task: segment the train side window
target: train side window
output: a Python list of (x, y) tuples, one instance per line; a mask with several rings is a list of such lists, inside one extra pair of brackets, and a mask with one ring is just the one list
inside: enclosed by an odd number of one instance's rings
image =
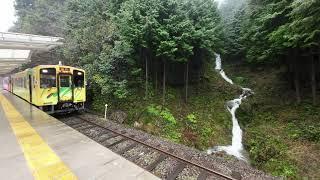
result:
[(40, 69), (40, 88), (49, 88), (56, 87), (56, 69), (52, 68), (46, 68), (44, 69)]
[(84, 87), (84, 73), (82, 71), (74, 70), (73, 73), (73, 78), (74, 86), (77, 87)]

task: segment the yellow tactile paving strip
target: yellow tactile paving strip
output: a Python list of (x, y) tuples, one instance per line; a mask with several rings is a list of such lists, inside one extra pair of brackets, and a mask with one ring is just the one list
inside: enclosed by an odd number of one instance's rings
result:
[(35, 179), (60, 179), (78, 179), (73, 173), (61, 160), (55, 153), (46, 143), (40, 136), (36, 131), (25, 119), (5, 97), (0, 93), (0, 104), (2, 107), (14, 133), (17, 138), (21, 148), (28, 163), (29, 168), (30, 168)]

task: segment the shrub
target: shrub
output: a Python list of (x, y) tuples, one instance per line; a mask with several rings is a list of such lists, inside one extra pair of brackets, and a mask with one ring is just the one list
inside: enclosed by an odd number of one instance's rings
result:
[(296, 166), (288, 162), (287, 148), (284, 142), (283, 142), (276, 136), (264, 134), (259, 131), (254, 131), (249, 133), (250, 139), (247, 144), (250, 155), (251, 161), (252, 159), (253, 164), (261, 168), (273, 171), (273, 175), (288, 177), (292, 177), (296, 176), (297, 170)]
[(294, 139), (300, 139), (307, 140), (313, 142), (320, 142), (320, 126), (316, 125), (311, 125), (300, 122), (296, 122), (292, 123), (289, 123), (287, 127), (287, 130), (290, 137)]
[(187, 116), (186, 118), (189, 123), (193, 123), (193, 124), (197, 123), (197, 121), (196, 117), (193, 113), (188, 115)]
[(165, 108), (163, 108), (160, 106), (151, 105), (147, 107), (147, 112), (151, 115), (158, 117), (160, 117), (166, 121), (166, 122), (171, 124), (175, 124), (177, 123), (176, 120), (172, 114), (169, 109)]

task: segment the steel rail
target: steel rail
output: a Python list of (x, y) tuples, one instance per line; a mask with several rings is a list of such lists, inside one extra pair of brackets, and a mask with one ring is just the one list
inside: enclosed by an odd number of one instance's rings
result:
[(133, 141), (141, 144), (145, 146), (155, 150), (164, 154), (172, 157), (185, 163), (190, 164), (203, 170), (207, 171), (211, 173), (219, 176), (226, 179), (232, 180), (236, 180), (234, 178), (216, 171), (203, 166), (197, 163), (195, 163), (189, 160), (178, 156), (170, 152), (165, 151), (161, 149), (148, 144), (140, 140), (124, 134), (117, 131), (109, 128), (111, 126), (107, 127), (104, 127), (100, 125), (90, 121), (78, 116), (75, 116), (78, 118), (83, 120), (87, 122), (95, 125), (99, 127), (107, 130), (120, 136), (124, 137)]

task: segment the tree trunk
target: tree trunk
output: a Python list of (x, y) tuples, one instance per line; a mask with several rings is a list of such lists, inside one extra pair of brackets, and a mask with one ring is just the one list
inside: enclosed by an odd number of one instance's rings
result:
[(300, 102), (301, 104), (300, 88), (300, 81), (299, 74), (300, 74), (298, 70), (298, 60), (296, 56), (297, 53), (295, 51), (294, 56), (294, 72), (295, 70), (294, 74), (295, 78), (294, 76), (294, 81), (296, 92), (296, 96), (298, 105)]
[(157, 64), (158, 66), (158, 61), (156, 58), (155, 66), (155, 70), (154, 68), (155, 74), (155, 93), (159, 92), (158, 91), (158, 69)]
[(165, 100), (166, 86), (166, 65), (164, 60), (163, 63), (163, 87), (162, 102), (163, 107), (165, 104)]
[(145, 98), (148, 98), (148, 57), (146, 53), (145, 56)]
[(311, 81), (312, 91), (313, 105), (317, 104), (316, 103), (316, 75), (314, 63), (314, 55), (312, 55), (311, 60)]
[(294, 83), (294, 77), (293, 79), (294, 75), (294, 69), (292, 65), (292, 61), (289, 60), (293, 60), (288, 56), (286, 56), (285, 59), (286, 64), (287, 68), (288, 77), (288, 81), (290, 84), (290, 88), (293, 89), (295, 88)]
[(188, 101), (188, 89), (189, 75), (189, 62), (187, 62), (186, 65), (185, 80), (185, 103), (189, 102)]

